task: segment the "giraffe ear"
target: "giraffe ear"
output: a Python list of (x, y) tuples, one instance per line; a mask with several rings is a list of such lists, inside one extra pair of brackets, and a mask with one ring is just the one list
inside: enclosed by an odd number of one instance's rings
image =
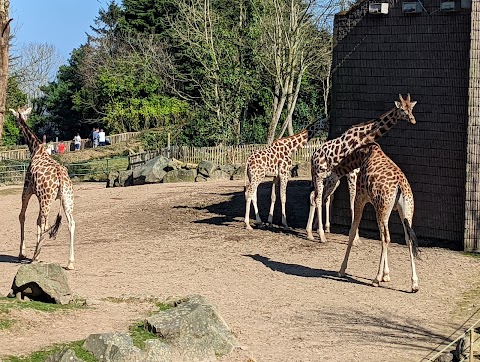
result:
[(403, 103), (404, 100), (401, 94), (399, 94), (399, 98)]
[(31, 113), (32, 109), (32, 107), (27, 108), (24, 112), (21, 112), (26, 116), (27, 116)]
[(410, 103), (411, 107), (413, 108), (417, 103), (417, 101), (414, 101)]
[(18, 117), (18, 112), (13, 109), (9, 108), (11, 109), (9, 109), (12, 114), (16, 117)]
[(397, 108), (401, 108), (401, 102), (397, 101), (395, 101), (395, 104)]

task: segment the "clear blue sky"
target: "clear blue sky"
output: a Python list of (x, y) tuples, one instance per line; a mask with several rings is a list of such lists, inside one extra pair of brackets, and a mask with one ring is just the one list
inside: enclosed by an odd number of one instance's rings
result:
[(65, 61), (70, 57), (70, 54), (73, 49), (86, 42), (86, 32), (91, 34), (90, 26), (97, 15), (100, 8), (105, 8), (110, 1), (104, 0), (12, 0), (10, 3), (10, 17), (14, 19), (12, 24), (12, 31), (15, 32), (16, 38), (13, 43), (17, 45), (32, 43), (47, 43), (55, 46), (58, 51)]

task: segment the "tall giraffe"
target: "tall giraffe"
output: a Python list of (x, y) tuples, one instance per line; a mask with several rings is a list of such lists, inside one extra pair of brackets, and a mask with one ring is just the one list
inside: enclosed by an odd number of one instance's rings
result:
[[(258, 186), (266, 176), (274, 176), (271, 195), (271, 204), (267, 223), (272, 224), (273, 218), (274, 207), (276, 199), (276, 186), (280, 183), (280, 195), (282, 211), (282, 226), (288, 227), (285, 208), (286, 200), (286, 189), (292, 165), (292, 161), (291, 156), (293, 152), (305, 146), (309, 140), (315, 136), (320, 130), (324, 130), (328, 117), (312, 124), (297, 134), (276, 140), (264, 150), (254, 152), (246, 161), (245, 176), (245, 190), (246, 206), (245, 219), (246, 229), (252, 230), (250, 223), (250, 206), (252, 202), (256, 217), (255, 224), (261, 224), (262, 222), (258, 211), (257, 200), (257, 190)], [(247, 187), (247, 176), (249, 183)]]
[(390, 242), (388, 223), (392, 210), (397, 210), (404, 228), (405, 240), (409, 250), (412, 273), (412, 292), (417, 292), (419, 288), (414, 259), (418, 254), (418, 246), (416, 237), (412, 227), (412, 222), (414, 211), (414, 200), (412, 191), (407, 179), (399, 167), (383, 152), (378, 144), (372, 143), (358, 149), (344, 159), (332, 172), (333, 177), (328, 178), (325, 183), (324, 198), (328, 197), (335, 187), (336, 179), (340, 178), (355, 169), (359, 168), (355, 201), (354, 217), (349, 234), (349, 241), (343, 263), (339, 272), (339, 276), (344, 276), (353, 242), (357, 233), (365, 205), (370, 202), (374, 207), (382, 243), (382, 249), (378, 272), (372, 284), (377, 287), (381, 281), (386, 282), (390, 281), (387, 250)]
[(417, 123), (412, 112), (417, 101), (411, 101), (410, 93), (405, 100), (400, 94), (399, 97), (400, 101), (395, 101), (395, 107), (373, 120), (352, 126), (340, 136), (324, 143), (312, 156), (311, 163), (312, 177), (312, 181), (314, 189), (310, 196), (310, 209), (308, 221), (306, 229), (308, 239), (313, 240), (312, 226), (316, 208), (317, 211), (318, 223), (318, 231), (321, 242), (326, 242), (325, 234), (323, 229), (322, 212), (322, 202), (323, 184), (325, 179), (334, 167), (338, 165), (343, 159), (356, 149), (381, 137), (396, 124), (398, 120), (405, 120), (412, 124)]
[(75, 222), (73, 218), (73, 209), (74, 205), (73, 190), (73, 186), (66, 168), (55, 161), (47, 152), (43, 144), (28, 126), (26, 122), (31, 111), (31, 107), (25, 110), (21, 109), (17, 111), (10, 109), (16, 120), (17, 124), (27, 143), (31, 154), (31, 161), (26, 173), (22, 196), (22, 207), (19, 217), (21, 232), (21, 238), (19, 259), (26, 258), (24, 235), (25, 214), (30, 198), (34, 194), (38, 197), (40, 209), (37, 221), (37, 242), (34, 254), (32, 260), (37, 260), (41, 249), (41, 244), (47, 232), (51, 238), (55, 238), (61, 223), (61, 216), (59, 211), (54, 225), (48, 228), (48, 217), (52, 203), (58, 198), (67, 218), (70, 235), (70, 251), (67, 269), (74, 269), (74, 240)]

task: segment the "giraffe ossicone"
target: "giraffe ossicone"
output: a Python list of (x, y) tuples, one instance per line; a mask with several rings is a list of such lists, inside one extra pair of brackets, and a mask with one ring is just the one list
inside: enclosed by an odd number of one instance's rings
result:
[(39, 201), (40, 208), (37, 220), (37, 241), (35, 250), (32, 260), (37, 260), (41, 249), (41, 245), (47, 232), (51, 238), (55, 238), (61, 223), (61, 210), (59, 210), (55, 223), (49, 227), (48, 224), (48, 217), (52, 204), (56, 199), (60, 199), (60, 206), (63, 210), (67, 219), (70, 235), (70, 253), (66, 269), (74, 269), (74, 242), (75, 222), (73, 218), (74, 199), (72, 182), (68, 175), (67, 169), (55, 161), (47, 152), (43, 144), (28, 126), (26, 122), (31, 112), (31, 108), (15, 110), (10, 109), (11, 113), (15, 116), (17, 124), (28, 145), (31, 156), (31, 161), (26, 172), (22, 196), (22, 207), (19, 215), (20, 227), (20, 246), (19, 259), (26, 259), (25, 235), (24, 228), (26, 211), (30, 199), (32, 195), (36, 195)]

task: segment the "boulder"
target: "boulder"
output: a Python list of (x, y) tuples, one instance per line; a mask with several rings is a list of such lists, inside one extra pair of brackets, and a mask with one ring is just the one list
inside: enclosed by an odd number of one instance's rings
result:
[(83, 345), (83, 348), (92, 353), (99, 362), (143, 362), (145, 358), (145, 353), (139, 348), (134, 346), (132, 339), (128, 333), (106, 333), (102, 334), (93, 334), (88, 336)]
[(197, 174), (195, 170), (176, 169), (176, 170), (169, 171), (164, 177), (163, 180), (164, 183), (185, 182), (194, 182)]
[(203, 182), (207, 181), (207, 178), (206, 177), (199, 174), (199, 175), (196, 176), (195, 181), (196, 182)]
[(291, 173), (292, 177), (311, 177), (311, 163), (309, 162), (302, 162), (293, 166)]
[(148, 161), (143, 165), (139, 168), (137, 170), (136, 174), (136, 178), (142, 178), (144, 183), (157, 183), (162, 182), (163, 178), (167, 172), (165, 169), (170, 165), (171, 160), (161, 155)]
[(219, 168), (218, 167), (215, 163), (214, 163), (210, 161), (202, 160), (198, 166), (198, 173), (199, 173), (206, 177), (210, 177), (213, 171)]
[(209, 178), (209, 180), (230, 180), (231, 176), (231, 175), (226, 172), (222, 170), (219, 169), (212, 172)]
[(228, 164), (226, 165), (221, 165), (219, 166), (220, 170), (226, 173), (231, 177), (234, 173), (236, 168), (233, 164)]
[(219, 315), (216, 307), (210, 303), (204, 296), (195, 295), (186, 298), (178, 303), (175, 307), (156, 314), (146, 319), (145, 324), (146, 329), (162, 338), (168, 343), (180, 350), (185, 361), (207, 361), (216, 360), (216, 356), (223, 356), (229, 354), (234, 348), (239, 346), (239, 344), (226, 323)]
[(12, 284), (12, 294), (16, 295), (20, 292), (22, 297), (27, 297), (33, 300), (61, 304), (68, 304), (73, 298), (72, 293), (68, 284), (66, 275), (60, 264), (48, 263), (35, 263), (23, 265), (19, 268)]
[(86, 362), (82, 359), (78, 358), (73, 350), (69, 349), (64, 349), (50, 356), (46, 359), (45, 358), (45, 362)]
[(133, 170), (128, 170), (124, 171), (121, 171), (119, 172), (118, 183), (120, 187), (132, 186), (133, 184)]
[(235, 169), (235, 170), (231, 177), (231, 180), (243, 180), (245, 176), (245, 165), (237, 164), (234, 165)]
[(147, 340), (145, 343), (145, 362), (156, 362), (179, 361), (181, 360), (179, 351), (172, 346), (168, 344), (163, 341), (157, 339), (155, 340)]
[(118, 171), (110, 171), (108, 175), (106, 188), (107, 187), (118, 187), (119, 185), (118, 181), (119, 173)]

